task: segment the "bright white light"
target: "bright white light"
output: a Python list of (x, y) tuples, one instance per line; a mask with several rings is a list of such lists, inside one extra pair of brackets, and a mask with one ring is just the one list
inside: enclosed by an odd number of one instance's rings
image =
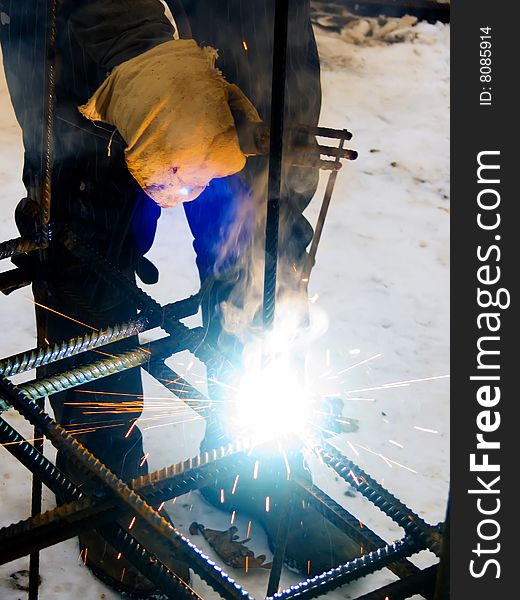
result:
[(190, 192), (189, 188), (187, 187), (181, 187), (179, 191), (180, 195), (184, 196), (188, 196)]
[(240, 382), (230, 421), (234, 431), (259, 443), (284, 438), (303, 437), (308, 427), (311, 409), (311, 395), (306, 388), (302, 375), (288, 357), (278, 356), (262, 367), (248, 370)]

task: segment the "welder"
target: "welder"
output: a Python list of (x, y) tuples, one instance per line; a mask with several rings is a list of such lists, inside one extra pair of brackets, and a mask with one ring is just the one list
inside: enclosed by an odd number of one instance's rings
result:
[[(145, 257), (153, 242), (161, 207), (182, 202), (193, 237), (198, 270), (205, 294), (201, 306), (209, 341), (217, 347), (234, 345), (222, 330), (221, 304), (244, 278), (244, 257), (250, 252), (259, 210), (265, 210), (256, 192), (265, 188), (266, 157), (246, 156), (234, 125), (270, 119), (274, 0), (184, 0), (183, 15), (173, 13), (174, 20), (188, 19), (194, 41), (174, 40), (175, 30), (159, 0), (57, 0), (56, 48), (49, 48), (50, 4), (53, 0), (0, 0), (0, 29), (4, 67), (15, 112), (22, 129), (25, 152), (23, 179), (28, 195), (16, 207), (16, 221), (22, 235), (31, 236), (37, 227), (39, 197), (43, 175), (49, 66), (46, 58), (55, 52), (56, 82), (54, 111), (51, 225), (55, 232), (66, 226), (128, 276), (150, 285), (158, 280), (157, 268)], [(45, 254), (33, 253), (22, 259), (34, 275), (38, 344), (68, 339), (83, 332), (86, 325), (98, 329), (136, 317), (136, 303), (81, 264), (53, 237)], [(116, 474), (127, 481), (147, 471), (139, 427), (129, 427), (141, 414), (142, 385), (138, 368), (50, 397), (55, 417)], [(289, 29), (286, 116), (294, 124), (317, 125), (321, 99), (318, 55), (310, 21), (309, 0), (292, 1)], [(281, 219), (280, 250), (283, 261), (300, 273), (313, 230), (301, 214), (315, 193), (318, 176), (316, 168), (286, 167)], [(288, 561), (304, 572), (317, 572), (349, 560), (358, 548), (330, 524), (325, 530), (316, 514), (305, 513), (306, 527), (295, 527), (288, 541)], [(153, 586), (92, 531), (80, 535), (80, 548), (89, 548), (86, 563), (94, 573), (114, 587), (143, 598), (154, 593)], [(99, 403), (135, 400), (134, 409), (117, 414), (86, 415), (81, 407), (86, 391), (90, 401)], [(263, 495), (244, 482), (233, 502), (260, 516), (255, 501)], [(86, 490), (91, 483), (80, 469), (59, 453), (57, 465)], [(172, 559), (173, 568), (186, 580), (190, 576), (183, 561)], [(131, 339), (107, 347), (107, 352), (120, 351), (137, 343)], [(277, 522), (264, 520), (271, 541)], [(86, 354), (75, 360), (78, 365), (100, 356)], [(171, 75), (179, 69), (191, 70), (191, 77)], [(53, 373), (54, 365), (40, 370), (40, 375)], [(218, 441), (207, 435), (206, 448)], [(201, 47), (216, 48), (217, 55)], [(185, 60), (196, 67), (186, 69)]]

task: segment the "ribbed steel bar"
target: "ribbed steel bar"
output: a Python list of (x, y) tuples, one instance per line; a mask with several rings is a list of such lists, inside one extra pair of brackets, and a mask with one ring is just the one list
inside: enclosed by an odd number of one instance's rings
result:
[(412, 537), (408, 536), (404, 539), (376, 550), (336, 568), (304, 581), (269, 597), (265, 600), (290, 600), (294, 599), (305, 600), (323, 595), (341, 586), (379, 570), (398, 560), (411, 555), (418, 550)]
[(133, 350), (71, 369), (45, 378), (36, 379), (18, 386), (20, 390), (33, 400), (74, 388), (94, 380), (103, 378), (141, 365), (150, 359), (150, 352), (143, 348)]
[(117, 341), (131, 337), (145, 330), (147, 326), (146, 320), (142, 319), (115, 325), (98, 331), (93, 331), (71, 339), (36, 348), (26, 352), (10, 356), (0, 361), (0, 375), (8, 377), (59, 361)]
[(318, 451), (325, 464), (332, 468), (339, 476), (350, 484), (355, 485), (357, 490), (405, 530), (409, 534), (424, 542), (431, 551), (438, 555), (440, 549), (439, 538), (435, 528), (429, 525), (401, 501), (379, 484), (361, 468), (343, 455), (338, 450), (325, 441)]
[[(153, 356), (164, 357), (185, 349), (185, 346), (179, 345), (176, 341), (169, 337), (149, 343), (146, 347), (141, 347), (67, 370), (45, 378), (36, 379), (20, 385), (19, 389), (33, 400), (74, 388), (94, 380), (101, 379), (110, 375), (146, 364)], [(202, 330), (194, 330), (194, 336), (202, 335)]]
[[(201, 600), (198, 596), (176, 575), (153, 556), (129, 534), (117, 525), (99, 527), (99, 533), (117, 550), (123, 553), (129, 562), (172, 598), (182, 598), (186, 600)], [(4, 447), (42, 480), (54, 493), (64, 501), (78, 501), (88, 506), (92, 504), (74, 484), (44, 456), (19, 434), (7, 422), (0, 418), (0, 441)], [(45, 543), (36, 546), (42, 548), (62, 540), (59, 536), (53, 538), (51, 513), (56, 519), (56, 511), (66, 513), (67, 523), (71, 524), (71, 520), (78, 515), (77, 506), (73, 506), (75, 510), (72, 515), (69, 504), (57, 509), (3, 529), (3, 542), (0, 546), (0, 556), (4, 562), (17, 558), (14, 539), (22, 537), (30, 530), (33, 535), (29, 522), (33, 525), (35, 520), (40, 520), (43, 527), (43, 537), (38, 538)], [(37, 543), (38, 539), (31, 537), (32, 542)]]
[[(75, 500), (62, 506), (18, 523), (0, 529), (0, 562), (8, 562), (25, 555), (34, 548), (41, 549), (72, 537), (82, 530), (96, 528), (107, 522), (116, 520), (122, 513), (111, 498), (85, 498), (77, 488), (61, 472), (30, 444), (25, 440), (6, 422), (0, 418), (0, 443), (38, 477), (45, 485), (58, 494), (62, 501)], [(231, 477), (234, 472), (237, 457), (249, 446), (240, 444), (220, 448), (211, 453), (196, 457), (142, 477), (131, 482), (130, 486), (153, 506), (207, 485), (217, 477)]]
[(394, 582), (388, 585), (363, 595), (356, 598), (356, 600), (403, 600), (417, 594), (419, 594), (427, 598), (432, 597), (435, 590), (435, 580), (438, 566), (434, 565), (402, 580)]
[(19, 237), (0, 243), (0, 260), (13, 257), (22, 254), (41, 249), (41, 246), (33, 240)]
[[(348, 511), (334, 501), (317, 487), (303, 480), (298, 479), (294, 482), (297, 489), (300, 493), (305, 502), (311, 505), (326, 518), (332, 523), (349, 535), (349, 537), (359, 544), (362, 549), (362, 553), (376, 550), (387, 545), (387, 542), (381, 538), (365, 524), (361, 522)], [(388, 566), (391, 571), (400, 577), (406, 577), (416, 573), (420, 570), (411, 562), (405, 559)]]
[(279, 216), (282, 191), (282, 172), (284, 129), (287, 45), (289, 13), (289, 0), (278, 0), (275, 4), (274, 22), (272, 83), (270, 113), (270, 134), (266, 224), (265, 235), (265, 258), (263, 304), (263, 324), (265, 329), (271, 328), (274, 321), (275, 312), (278, 254)]
[(0, 379), (0, 395), (35, 426), (42, 430), (54, 445), (63, 451), (81, 465), (97, 479), (101, 481), (107, 492), (111, 492), (128, 511), (139, 517), (154, 531), (168, 541), (175, 552), (189, 555), (193, 568), (214, 590), (225, 598), (233, 600), (249, 598), (248, 593), (225, 573), (184, 536), (180, 533), (125, 483), (119, 479), (62, 427), (19, 390), (6, 379)]

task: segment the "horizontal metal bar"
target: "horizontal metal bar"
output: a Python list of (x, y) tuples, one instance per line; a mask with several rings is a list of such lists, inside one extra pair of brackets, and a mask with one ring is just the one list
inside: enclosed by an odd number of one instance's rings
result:
[(378, 483), (355, 463), (347, 458), (329, 443), (325, 442), (317, 451), (326, 465), (330, 467), (344, 480), (355, 487), (358, 491), (405, 530), (409, 534), (423, 541), (429, 549), (437, 555), (440, 551), (440, 537), (436, 528), (428, 524), (396, 497)]
[[(174, 353), (186, 349), (186, 344), (180, 345), (168, 335), (168, 337), (152, 342), (145, 347), (141, 346), (133, 350), (119, 354), (70, 369), (48, 377), (35, 379), (17, 387), (33, 400), (74, 388), (104, 377), (143, 365), (149, 361), (152, 356), (162, 357), (169, 356)], [(201, 330), (193, 330), (192, 342), (202, 335)]]
[(0, 243), (0, 260), (13, 257), (22, 254), (30, 252), (30, 251), (43, 249), (47, 246), (38, 244), (31, 240), (19, 237), (12, 239)]

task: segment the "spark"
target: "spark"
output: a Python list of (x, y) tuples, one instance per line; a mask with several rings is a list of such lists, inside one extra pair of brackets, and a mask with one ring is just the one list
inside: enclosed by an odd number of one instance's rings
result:
[(235, 520), (236, 515), (236, 511), (233, 511), (231, 517), (230, 524), (233, 525)]
[(310, 575), (311, 565), (311, 561), (310, 558), (307, 562), (307, 571), (308, 575)]
[(143, 456), (139, 465), (141, 467), (143, 467), (147, 460), (149, 455), (149, 453), (145, 453), (145, 455)]
[(384, 353), (379, 353), (377, 354), (372, 356), (351, 366), (344, 369), (338, 372), (338, 375), (342, 375), (342, 374), (360, 366), (367, 363), (372, 361), (382, 356), (383, 354)]
[(157, 512), (159, 512), (163, 509), (165, 505), (165, 501), (163, 501), (159, 506), (157, 509)]
[(136, 427), (137, 423), (137, 419), (135, 419), (130, 427), (124, 437), (126, 439), (128, 438), (135, 427)]
[(245, 40), (243, 40), (242, 43), (243, 47), (246, 52), (248, 51), (248, 46)]
[(354, 453), (358, 456), (359, 456), (359, 453), (353, 444), (349, 441), (347, 441), (347, 443)]
[(128, 528), (130, 530), (132, 529), (136, 521), (136, 517), (134, 516), (131, 521)]
[(177, 497), (175, 497), (174, 499), (173, 497), (172, 504), (172, 505), (176, 503), (177, 499)]
[(122, 554), (120, 551), (117, 556), (117, 560), (120, 560), (122, 556)]
[(224, 489), (222, 488), (221, 487), (220, 494), (220, 502), (223, 504), (225, 501)]
[(417, 475), (417, 471), (398, 462), (388, 458), (381, 454), (367, 447), (360, 444), (357, 444), (358, 447), (382, 459), (391, 469), (393, 464), (394, 465), (409, 471)]
[(389, 383), (374, 387), (358, 389), (354, 390), (350, 390), (346, 392), (347, 394), (352, 393), (364, 392), (368, 391), (379, 390), (391, 389), (399, 387), (406, 387), (413, 383), (423, 382), (437, 380), (448, 378), (451, 376), (449, 375), (442, 375), (438, 376), (434, 376), (414, 379), (397, 382)]
[(250, 536), (251, 528), (252, 524), (251, 519), (248, 523), (247, 533), (246, 534), (246, 538), (249, 538)]
[(319, 298), (319, 294), (317, 293), (315, 293), (310, 299), (309, 297), (309, 301), (311, 304), (315, 304)]
[(290, 466), (286, 452), (283, 449), (282, 453), (284, 460), (286, 468), (287, 478), (287, 480), (290, 480), (291, 476), (291, 471)]
[(93, 352), (97, 353), (104, 356), (115, 359), (119, 358), (118, 357), (112, 354), (107, 353), (99, 350), (94, 349)]
[(249, 568), (249, 556), (246, 555), (245, 560), (245, 571), (247, 575)]
[(98, 332), (99, 330), (91, 326), (73, 318), (72, 317), (58, 311), (40, 303), (39, 303), (31, 299), (25, 298), (30, 301), (37, 306), (44, 309), (56, 314), (83, 326), (93, 330), (93, 331)]
[(353, 349), (350, 349), (348, 353), (350, 354), (348, 355), (357, 355), (361, 353), (361, 350), (357, 348)]
[(346, 398), (346, 400), (351, 401), (361, 401), (369, 402), (373, 402), (377, 401), (373, 398), (354, 397), (350, 398)]
[(415, 427), (413, 428), (419, 431), (434, 434), (439, 434), (439, 431), (432, 429), (425, 428), (417, 426), (413, 426)]
[(356, 477), (352, 470), (351, 471), (350, 469), (349, 474), (358, 487), (361, 485), (359, 481)]
[(402, 449), (404, 448), (404, 445), (401, 444), (393, 440), (388, 440), (389, 442), (390, 443)]
[(269, 512), (270, 510), (270, 497), (268, 496), (266, 496), (265, 504), (265, 508), (266, 512)]
[(125, 570), (127, 570), (123, 567), (120, 581), (123, 582), (124, 577), (125, 573)]
[(236, 491), (239, 479), (239, 474), (237, 474), (232, 488), (231, 494), (234, 495)]
[(253, 475), (253, 479), (256, 480), (258, 478), (259, 466), (259, 462), (257, 459), (255, 462)]

